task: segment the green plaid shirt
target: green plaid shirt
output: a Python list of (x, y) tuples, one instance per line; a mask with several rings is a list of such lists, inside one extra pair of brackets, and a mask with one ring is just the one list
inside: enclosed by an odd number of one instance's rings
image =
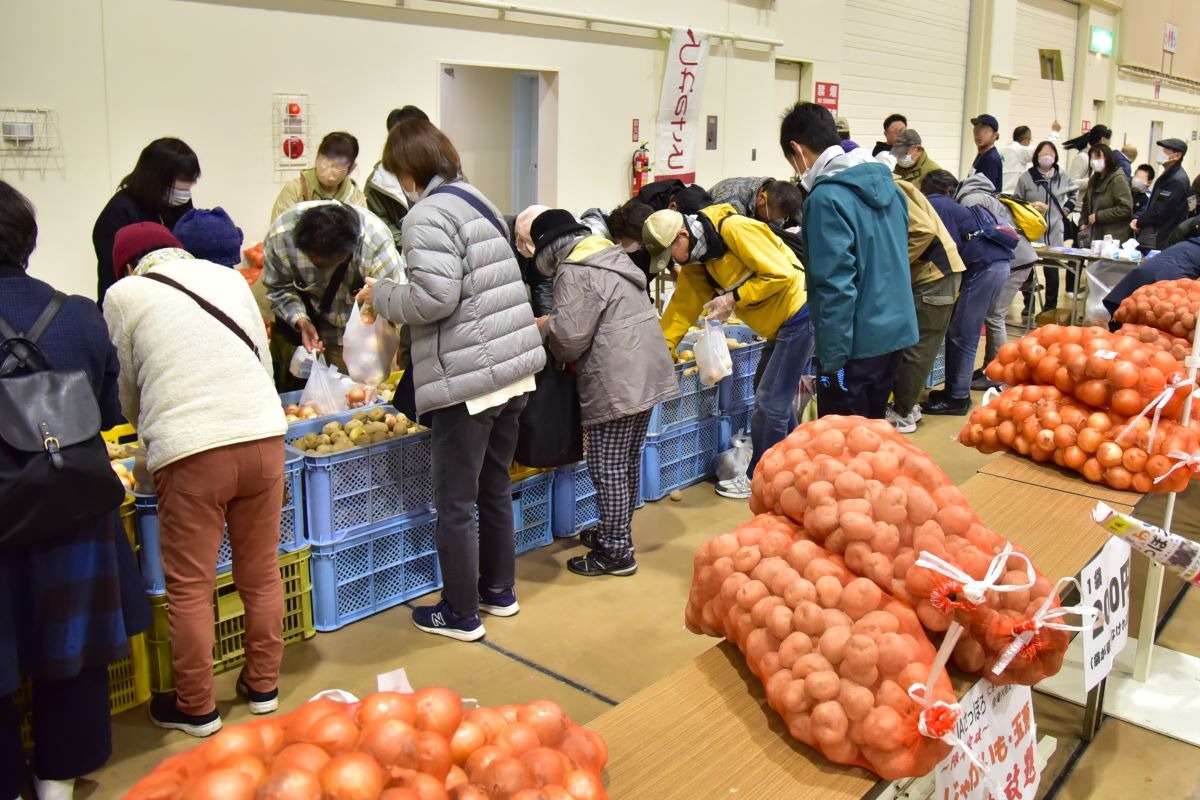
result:
[[(280, 215), (271, 227), (263, 246), (264, 266), (262, 278), (274, 315), (295, 327), (298, 318), (309, 316), (301, 296), (306, 294), (312, 308), (318, 309), (334, 270), (321, 270), (295, 245), (293, 232), (300, 216), (306, 209), (338, 201), (311, 201), (297, 204)], [(359, 215), (362, 223), (362, 235), (340, 288), (334, 298), (328, 313), (323, 318), (311, 320), (323, 342), (330, 346), (340, 346), (346, 323), (353, 308), (355, 294), (364, 284), (365, 277), (399, 280), (404, 272), (404, 261), (396, 249), (392, 235), (385, 223), (365, 209), (348, 206)]]

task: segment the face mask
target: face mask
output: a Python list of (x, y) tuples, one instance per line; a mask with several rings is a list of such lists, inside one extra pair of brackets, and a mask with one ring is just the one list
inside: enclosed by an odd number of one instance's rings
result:
[(1138, 177), (1134, 177), (1132, 183), (1134, 190), (1143, 191), (1148, 187), (1149, 183), (1145, 178)]
[(622, 248), (625, 253), (630, 254), (636, 253), (642, 249), (642, 245), (635, 243), (631, 243), (622, 247)]
[(1093, 171), (1098, 174), (1103, 172), (1105, 167), (1105, 163), (1106, 163), (1104, 159), (1093, 159), (1091, 162), (1091, 166)]
[(410, 205), (415, 204), (421, 197), (421, 192), (417, 191), (414, 183), (414, 188), (411, 190), (404, 185), (401, 179), (401, 187), (404, 194)]
[(177, 207), (187, 204), (191, 199), (191, 189), (180, 189), (172, 187), (168, 192), (167, 197), (168, 206)]
[(902, 168), (910, 168), (915, 164), (915, 160), (911, 154), (907, 154), (897, 160), (897, 165)]
[(1160, 152), (1156, 158), (1156, 163), (1160, 165), (1167, 164), (1172, 158), (1165, 152)]
[(1047, 155), (1039, 157), (1039, 165), (1044, 170), (1050, 170), (1054, 165), (1056, 160), (1054, 156)]
[(794, 161), (792, 162), (793, 168), (806, 191), (812, 191), (812, 178), (811, 174), (812, 168), (804, 157), (802, 152), (797, 151), (793, 158), (798, 158), (805, 168), (801, 171)]

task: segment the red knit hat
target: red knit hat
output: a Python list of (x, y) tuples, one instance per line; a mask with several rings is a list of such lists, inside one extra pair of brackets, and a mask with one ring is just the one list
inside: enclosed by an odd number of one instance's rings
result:
[(118, 280), (125, 276), (126, 267), (150, 252), (164, 248), (176, 248), (183, 249), (182, 245), (164, 225), (151, 222), (141, 222), (122, 227), (117, 232), (114, 239), (112, 258), (114, 274)]

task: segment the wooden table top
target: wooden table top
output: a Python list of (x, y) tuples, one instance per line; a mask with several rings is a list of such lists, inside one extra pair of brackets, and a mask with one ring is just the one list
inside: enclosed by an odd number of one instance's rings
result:
[(1115, 503), (1133, 507), (1141, 500), (1142, 496), (1136, 492), (1122, 491), (1086, 481), (1077, 473), (1052, 464), (1039, 463), (1013, 453), (1003, 453), (1000, 457), (990, 460), (979, 470), (980, 474), (990, 475), (1098, 500), (1111, 504)]

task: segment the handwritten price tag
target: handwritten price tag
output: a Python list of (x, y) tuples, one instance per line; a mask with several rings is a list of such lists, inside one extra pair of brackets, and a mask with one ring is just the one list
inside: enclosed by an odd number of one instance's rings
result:
[(963, 710), (956, 731), (957, 735), (988, 768), (986, 776), (957, 748), (938, 767), (935, 774), (937, 800), (1028, 800), (1035, 796), (1041, 778), (1036, 758), (1036, 725), (1034, 720), (1031, 688), (1023, 686), (996, 686), (981, 680), (960, 700)]

